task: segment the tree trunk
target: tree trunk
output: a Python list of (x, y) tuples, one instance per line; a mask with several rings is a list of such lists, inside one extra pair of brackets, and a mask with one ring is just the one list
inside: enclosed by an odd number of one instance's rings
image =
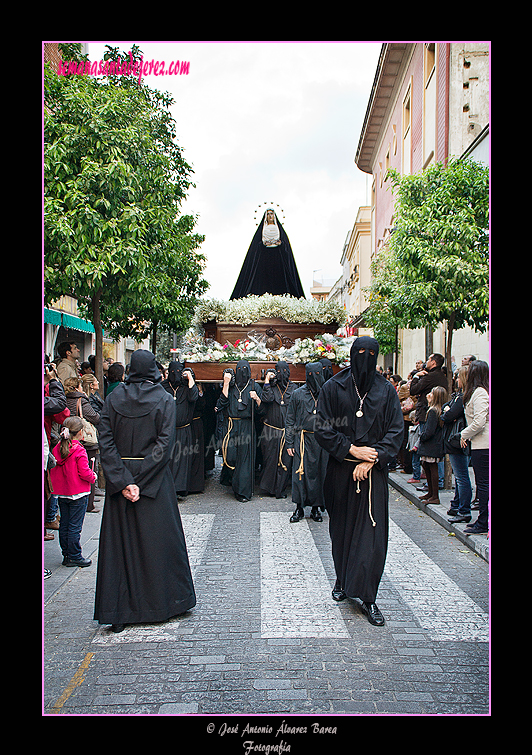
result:
[(103, 335), (101, 323), (100, 310), (101, 289), (97, 289), (91, 301), (92, 307), (92, 320), (95, 331), (95, 340), (96, 344), (95, 359), (95, 374), (99, 384), (99, 392), (102, 399), (105, 398), (104, 387), (103, 360)]
[(158, 322), (154, 321), (152, 324), (151, 346), (151, 350), (154, 355), (155, 355), (157, 346), (157, 336)]

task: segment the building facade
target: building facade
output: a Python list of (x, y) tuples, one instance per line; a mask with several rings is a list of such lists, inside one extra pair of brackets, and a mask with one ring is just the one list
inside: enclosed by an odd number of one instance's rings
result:
[[(394, 223), (394, 197), (386, 174), (390, 167), (402, 174), (416, 174), (436, 162), (444, 162), (451, 156), (471, 155), (489, 165), (489, 43), (385, 43), (382, 48), (355, 158), (357, 166), (372, 177), (370, 218), (371, 232), (371, 259), (387, 245)], [(445, 323), (437, 331), (403, 330), (399, 333), (400, 355), (393, 365), (390, 354), (385, 363), (405, 377), (413, 368), (417, 359), (425, 359), (433, 352), (445, 353)], [(488, 334), (477, 334), (467, 327), (453, 334), (453, 354), (458, 365), (464, 355), (471, 354), (487, 361), (489, 354)]]

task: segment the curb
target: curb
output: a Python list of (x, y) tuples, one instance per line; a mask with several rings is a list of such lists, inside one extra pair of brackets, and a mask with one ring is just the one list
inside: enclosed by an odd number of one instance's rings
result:
[(415, 484), (410, 484), (400, 478), (406, 476), (396, 472), (389, 472), (389, 484), (420, 509), (479, 556), (489, 563), (489, 535), (464, 535), (465, 524), (453, 524), (449, 523), (446, 512), (455, 491), (440, 490), (440, 505), (426, 505), (419, 499)]

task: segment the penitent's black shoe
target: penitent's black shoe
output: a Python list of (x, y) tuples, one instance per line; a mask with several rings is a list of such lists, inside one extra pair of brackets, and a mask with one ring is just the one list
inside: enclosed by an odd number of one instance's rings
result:
[(382, 614), (375, 603), (365, 602), (357, 599), (357, 604), (365, 614), (372, 625), (379, 626), (383, 626), (385, 622), (384, 618)]
[(337, 579), (334, 587), (332, 591), (332, 597), (336, 602), (340, 602), (346, 599), (347, 596), (345, 592), (341, 587)]
[(322, 522), (323, 520), (318, 508), (312, 508), (310, 516), (310, 518), (317, 522)]
[(290, 522), (293, 523), (297, 522), (304, 518), (304, 513), (303, 509), (297, 507), (293, 514), (290, 518)]
[(125, 628), (125, 624), (113, 624), (111, 628), (112, 632), (117, 633), (118, 633), (122, 632)]

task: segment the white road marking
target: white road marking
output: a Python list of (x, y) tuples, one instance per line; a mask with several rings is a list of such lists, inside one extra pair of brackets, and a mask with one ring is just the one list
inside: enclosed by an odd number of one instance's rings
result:
[[(91, 642), (97, 644), (112, 644), (175, 641), (176, 637), (174, 630), (179, 626), (180, 618), (176, 617), (160, 624), (140, 624), (126, 626), (123, 632), (114, 634), (109, 627), (100, 626)], [(186, 541), (192, 575), (194, 576), (196, 570), (202, 560), (213, 523), (216, 514), (181, 514), (182, 523)]]
[(390, 531), (385, 574), (415, 615), (422, 628), (428, 632), (432, 639), (439, 641), (469, 641), (484, 642), (489, 640), (489, 619), (488, 615), (409, 538), (400, 527), (390, 520)]
[(348, 638), (349, 634), (338, 607), (331, 599), (331, 587), (307, 521), (303, 520), (295, 524), (290, 524), (287, 512), (262, 512), (260, 519), (261, 597), (261, 638), (324, 637)]

